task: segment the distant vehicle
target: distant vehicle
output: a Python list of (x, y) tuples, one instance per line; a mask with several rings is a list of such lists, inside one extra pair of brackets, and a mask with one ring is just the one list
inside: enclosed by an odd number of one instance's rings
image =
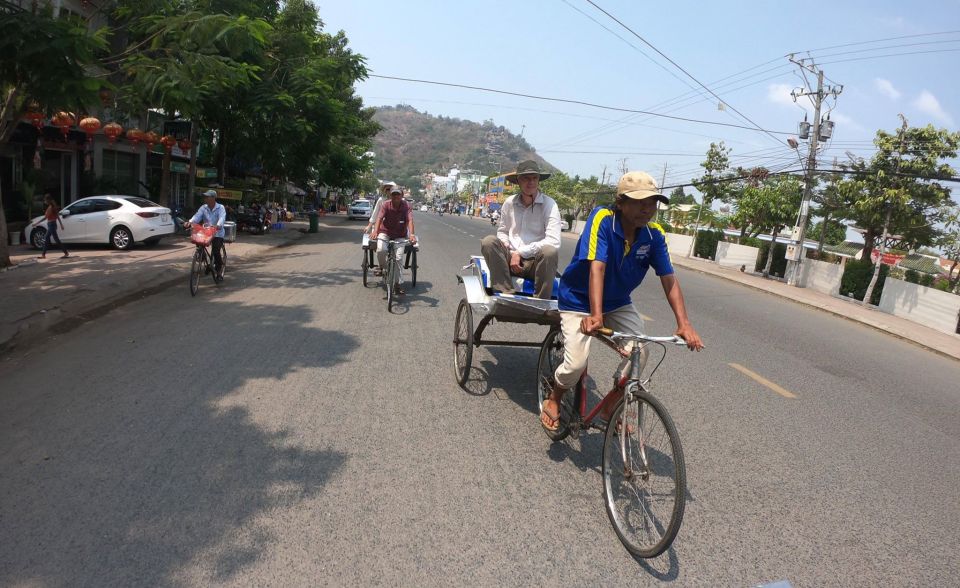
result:
[(371, 215), (373, 205), (370, 200), (364, 199), (357, 199), (348, 208), (348, 220), (361, 219), (369, 219)]
[(429, 210), (427, 205), (421, 205), (419, 210), (422, 212), (426, 212)]
[[(58, 232), (60, 239), (65, 243), (100, 243), (112, 245), (115, 249), (124, 250), (132, 248), (134, 243), (141, 242), (148, 246), (157, 244), (162, 237), (176, 232), (176, 227), (170, 209), (138, 196), (116, 195), (104, 195), (79, 199), (62, 209), (60, 213), (64, 229)], [(33, 219), (29, 227), (29, 237), (31, 245), (38, 249), (42, 248), (46, 233), (44, 215)]]

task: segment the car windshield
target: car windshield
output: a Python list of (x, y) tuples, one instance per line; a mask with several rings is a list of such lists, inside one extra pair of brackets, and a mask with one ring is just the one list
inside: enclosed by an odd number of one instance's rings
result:
[(359, 208), (366, 208), (371, 206), (371, 202), (364, 200), (358, 200), (353, 203), (353, 206)]
[(159, 207), (160, 205), (144, 198), (138, 197), (124, 197), (123, 199), (137, 206), (142, 208), (155, 207)]

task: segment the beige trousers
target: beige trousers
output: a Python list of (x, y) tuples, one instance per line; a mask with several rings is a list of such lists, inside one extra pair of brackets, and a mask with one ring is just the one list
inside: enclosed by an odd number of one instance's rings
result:
[[(554, 376), (558, 387), (565, 390), (573, 388), (586, 368), (590, 347), (594, 337), (581, 332), (581, 321), (588, 313), (561, 311), (561, 328), (564, 338), (564, 362), (557, 369)], [(644, 321), (632, 303), (604, 314), (603, 318), (604, 326), (623, 333), (644, 334)], [(619, 374), (629, 369), (629, 360), (623, 359), (618, 369)], [(644, 348), (641, 360), (641, 368), (645, 365), (647, 353)], [(626, 348), (630, 349), (634, 343), (630, 343)]]

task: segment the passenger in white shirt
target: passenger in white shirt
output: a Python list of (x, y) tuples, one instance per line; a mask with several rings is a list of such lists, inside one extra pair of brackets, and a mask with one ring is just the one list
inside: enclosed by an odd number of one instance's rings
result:
[(539, 182), (550, 177), (549, 173), (541, 173), (538, 163), (532, 159), (519, 163), (515, 172), (506, 176), (506, 181), (519, 185), (520, 193), (507, 199), (502, 206), (497, 234), (482, 239), (482, 252), (490, 272), (491, 285), (496, 290), (506, 293), (515, 293), (511, 276), (518, 276), (535, 281), (535, 297), (550, 299), (558, 265), (561, 236), (561, 218), (557, 204), (553, 199), (539, 191)]

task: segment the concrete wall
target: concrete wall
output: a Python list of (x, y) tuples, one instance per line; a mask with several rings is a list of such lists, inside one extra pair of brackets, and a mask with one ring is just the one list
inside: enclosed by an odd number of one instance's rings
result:
[(885, 282), (879, 306), (880, 310), (924, 325), (945, 333), (955, 334), (960, 313), (960, 296), (896, 279), (888, 277)]
[(807, 288), (830, 295), (835, 296), (839, 294), (840, 285), (845, 266), (845, 261), (838, 264), (829, 263), (810, 259), (804, 259), (801, 268), (801, 273), (799, 283), (801, 287)]
[(747, 271), (753, 271), (759, 252), (758, 248), (726, 242), (719, 242), (716, 255), (716, 262), (721, 266), (739, 267), (745, 265)]
[(666, 234), (668, 250), (671, 255), (677, 256), (688, 257), (689, 255), (693, 238), (692, 236), (670, 233)]

